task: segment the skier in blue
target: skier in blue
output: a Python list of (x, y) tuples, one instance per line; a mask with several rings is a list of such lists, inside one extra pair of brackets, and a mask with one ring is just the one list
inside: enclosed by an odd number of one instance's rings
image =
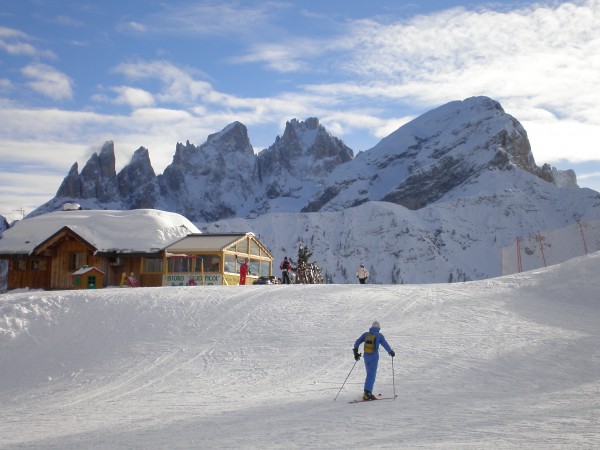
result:
[(357, 362), (360, 358), (362, 354), (358, 352), (359, 345), (364, 342), (364, 360), (366, 371), (366, 377), (364, 387), (363, 400), (376, 400), (377, 398), (372, 392), (376, 377), (379, 358), (379, 345), (381, 344), (391, 357), (395, 357), (395, 353), (388, 344), (384, 336), (380, 332), (380, 324), (376, 320), (372, 325), (368, 332), (363, 333), (356, 341), (353, 349), (354, 357)]

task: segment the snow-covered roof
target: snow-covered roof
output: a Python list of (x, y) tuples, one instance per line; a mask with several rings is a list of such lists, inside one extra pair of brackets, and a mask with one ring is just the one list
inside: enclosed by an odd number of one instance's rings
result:
[(190, 234), (200, 233), (199, 229), (181, 214), (151, 209), (123, 210), (93, 210), (59, 211), (21, 220), (11, 228), (4, 231), (0, 244), (0, 255), (19, 254), (30, 254), (40, 245), (63, 228), (67, 227), (94, 247), (97, 252), (134, 253), (151, 253), (156, 252)]
[(83, 267), (72, 273), (72, 275), (76, 276), (79, 275), (83, 275), (89, 272), (96, 271), (102, 273), (103, 275), (106, 273), (101, 270), (95, 267), (83, 266), (85, 267)]

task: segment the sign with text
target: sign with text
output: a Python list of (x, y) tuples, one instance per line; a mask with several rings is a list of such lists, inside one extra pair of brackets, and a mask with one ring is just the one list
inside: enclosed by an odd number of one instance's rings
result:
[(204, 274), (204, 284), (202, 281), (202, 275), (195, 273), (180, 273), (176, 274), (163, 275), (162, 286), (187, 286), (218, 285), (222, 285), (222, 276), (219, 274)]

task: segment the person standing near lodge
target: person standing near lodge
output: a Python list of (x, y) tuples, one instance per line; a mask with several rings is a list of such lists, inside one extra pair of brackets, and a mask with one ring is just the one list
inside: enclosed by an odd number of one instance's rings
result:
[(364, 264), (360, 264), (360, 266), (356, 273), (357, 278), (359, 279), (359, 283), (361, 284), (365, 284), (368, 277), (369, 277), (369, 273), (367, 269), (365, 268)]
[(364, 346), (363, 350), (366, 375), (364, 386), (363, 400), (377, 400), (376, 396), (372, 394), (377, 372), (379, 357), (379, 345), (381, 344), (391, 357), (395, 358), (395, 353), (388, 344), (384, 336), (380, 332), (380, 326), (379, 322), (375, 321), (369, 330), (361, 335), (356, 341), (353, 349), (354, 357), (357, 362), (362, 355), (358, 352), (359, 345), (364, 342)]
[(243, 263), (241, 264), (240, 269), (240, 279), (239, 284), (241, 285), (245, 285), (246, 283), (246, 279), (247, 273), (249, 273), (248, 259), (245, 259)]
[(280, 269), (282, 272), (282, 283), (285, 284), (290, 284), (290, 279), (289, 272), (291, 269), (291, 263), (287, 257), (288, 256), (284, 257), (284, 261), (280, 264)]

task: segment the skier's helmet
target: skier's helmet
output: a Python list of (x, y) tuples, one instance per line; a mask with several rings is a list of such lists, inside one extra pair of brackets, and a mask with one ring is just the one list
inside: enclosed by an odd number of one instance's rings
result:
[(380, 329), (381, 328), (379, 323), (378, 321), (374, 321), (372, 325), (372, 328), (375, 328)]

